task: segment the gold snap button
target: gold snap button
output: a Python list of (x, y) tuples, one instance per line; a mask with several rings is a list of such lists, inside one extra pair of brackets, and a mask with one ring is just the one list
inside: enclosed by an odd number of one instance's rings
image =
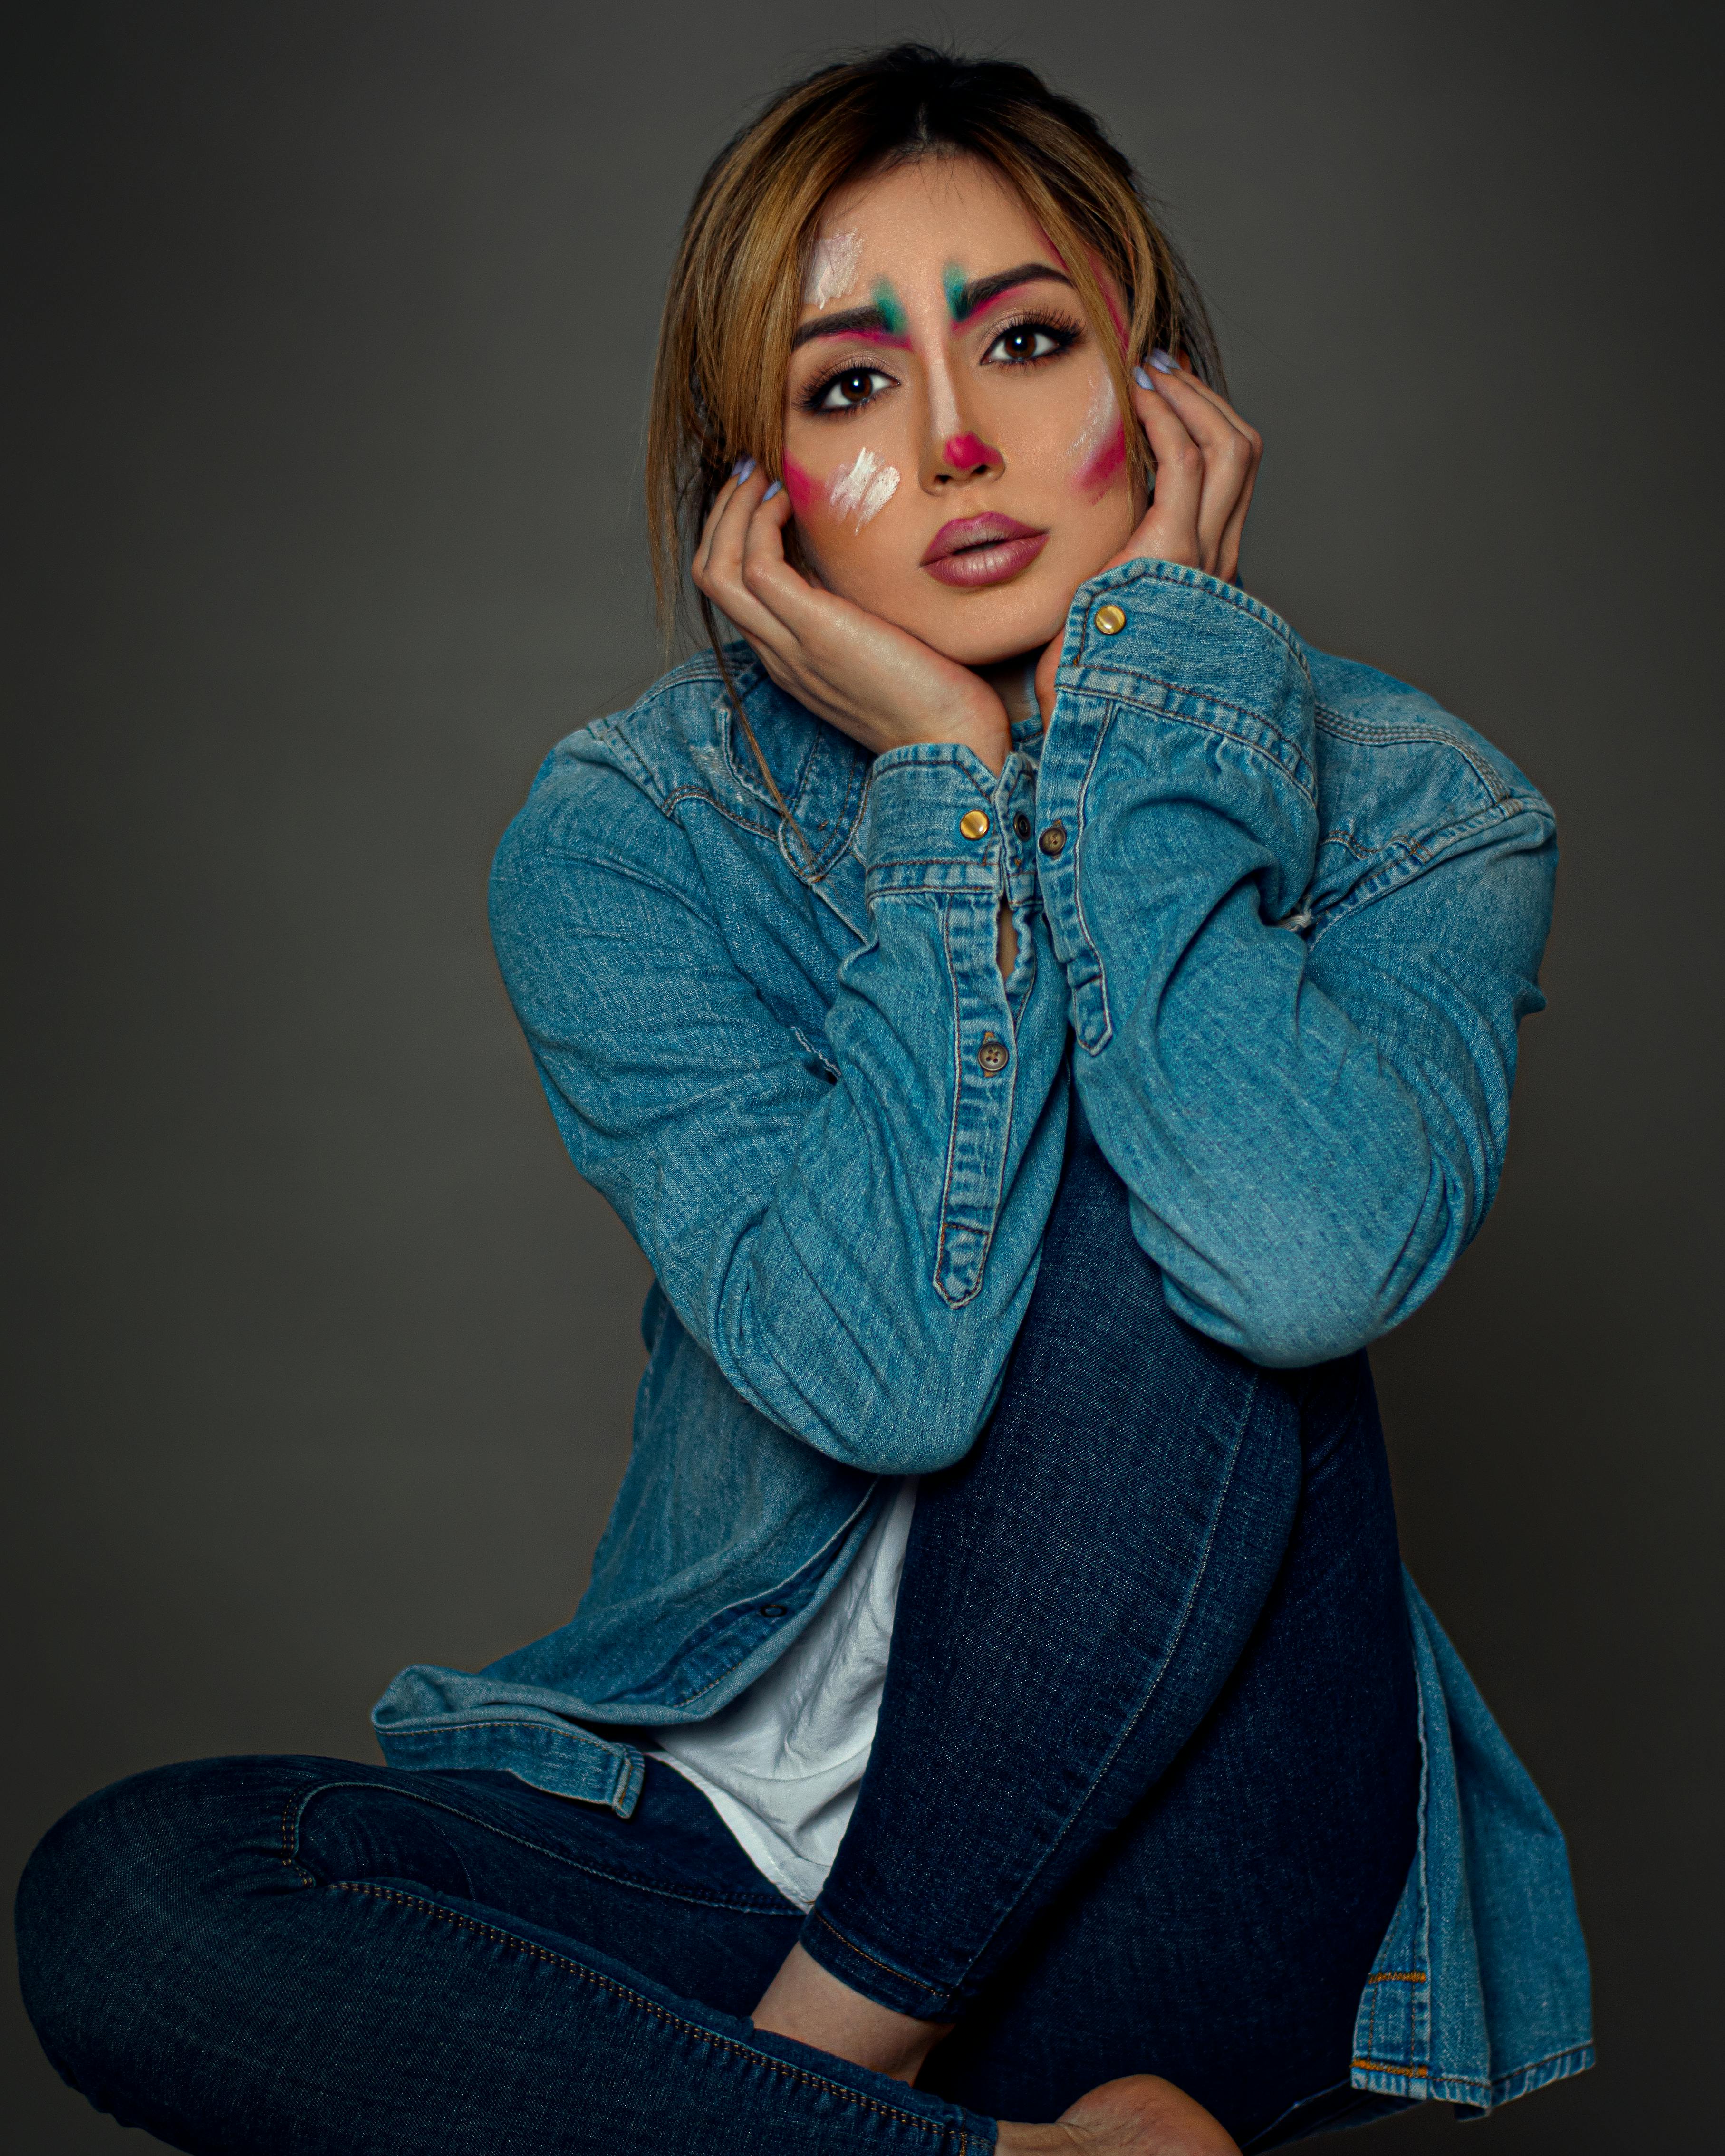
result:
[(974, 808), (966, 813), (961, 819), (959, 827), (962, 834), (968, 840), (979, 840), (987, 834), (990, 828), (990, 819), (985, 812)]
[(1122, 608), (1111, 603), (1100, 608), (1094, 617), (1095, 625), (1100, 632), (1111, 636), (1118, 633), (1126, 626), (1127, 616)]
[(1064, 849), (1066, 840), (1066, 832), (1063, 824), (1057, 821), (1045, 829), (1039, 841), (1040, 849), (1050, 859), (1058, 856)]
[(989, 1033), (985, 1034), (978, 1051), (978, 1061), (985, 1075), (994, 1075), (1004, 1069), (1009, 1059), (1009, 1053), (1004, 1044), (994, 1034)]

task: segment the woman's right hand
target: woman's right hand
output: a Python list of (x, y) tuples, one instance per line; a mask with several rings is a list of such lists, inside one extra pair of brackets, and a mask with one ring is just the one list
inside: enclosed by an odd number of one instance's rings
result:
[(995, 691), (972, 670), (939, 654), (915, 637), (844, 598), (813, 586), (785, 560), (782, 533), (793, 512), (782, 488), (768, 494), (764, 473), (752, 466), (745, 476), (726, 483), (706, 520), (691, 571), (697, 588), (736, 624), (778, 686), (876, 754), (911, 742), (958, 742), (970, 747), (997, 773), (1010, 749), (1010, 726), (1004, 706)]

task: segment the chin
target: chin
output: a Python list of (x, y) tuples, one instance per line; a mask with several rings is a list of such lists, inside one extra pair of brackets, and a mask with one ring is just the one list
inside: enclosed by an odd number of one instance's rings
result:
[(1019, 590), (1016, 585), (1005, 585), (957, 597), (942, 593), (932, 606), (925, 596), (916, 621), (904, 620), (902, 624), (947, 658), (973, 668), (994, 664), (1040, 649), (1062, 631), (1067, 608), (1059, 591)]

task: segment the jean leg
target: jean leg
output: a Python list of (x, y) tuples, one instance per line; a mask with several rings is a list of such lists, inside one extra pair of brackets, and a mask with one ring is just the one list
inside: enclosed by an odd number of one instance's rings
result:
[[(1385, 1869), (1404, 1875), (1411, 1850), (1417, 1757), (1412, 1674), (1382, 1446), (1363, 1358), (1308, 1373), (1260, 1370), (1188, 1327), (1167, 1308), (1159, 1273), (1132, 1238), (1125, 1189), (1092, 1146), (1070, 1156), (1034, 1296), (989, 1430), (958, 1468), (924, 1483), (911, 1539), (875, 1743), (850, 1827), (802, 1943), (852, 1987), (901, 2011), (962, 2022), (923, 2076), (927, 2085), (986, 2090), (1003, 2116), (1045, 2117), (1109, 2073), (1157, 2070), (1196, 2086), (1189, 2046), (1156, 2027), (1165, 1966), (1142, 1965), (1130, 1911), (1153, 1874), (1184, 1916), (1142, 1910), (1206, 2001), (1235, 1995), (1242, 1906), (1266, 1912), (1258, 1997), (1321, 1980), (1327, 2011), (1366, 1974), (1350, 1922), (1328, 1924), (1334, 1869), (1309, 1876), (1294, 1820), (1332, 1821), (1369, 1877), (1369, 1924)], [(1394, 1765), (1384, 1799), (1360, 1804), (1349, 1782), (1333, 1802), (1333, 1763), (1349, 1751), (1353, 1694), (1335, 1687), (1339, 1743), (1319, 1741), (1332, 1716), (1321, 1671), (1297, 1686), (1253, 1690), (1254, 1712), (1217, 1712), (1226, 1732), (1209, 1774), (1185, 1777), (1209, 1830), (1145, 1836), (1135, 1866), (1141, 1811), (1205, 1722), (1273, 1608), (1282, 1609), (1279, 1671), (1303, 1666), (1300, 1636), (1278, 1592), (1299, 1532), (1343, 1486), (1366, 1506), (1363, 1567), (1338, 1619), (1357, 1627), (1389, 1726), (1358, 1732), (1365, 1752)], [(1336, 2059), (1290, 2012), (1265, 2090), (1244, 2091), (1247, 2109), (1310, 2095)], [(1225, 2017), (1206, 2022), (1210, 2064), (1232, 2071), (1240, 2055)], [(1292, 1778), (1293, 1814), (1257, 1802), (1281, 1774)], [(1062, 1951), (1062, 1913), (1090, 1912)], [(1007, 2015), (1011, 1999), (1034, 1996), (1044, 2010)]]
[[(417, 1774), (326, 1760), (241, 1758), (158, 1770), (100, 1793), (61, 1820), (33, 1856), (18, 1892), (20, 1959), (28, 2007), (51, 2060), (100, 2108), (198, 2156), (494, 2156), (500, 2150), (590, 2156), (648, 2143), (670, 2156), (755, 2156), (763, 2148), (951, 2156), (993, 2147), (993, 2122), (752, 2028), (741, 2015), (793, 1939), (800, 1918), (714, 1837), (696, 1793), (649, 1768), (648, 1830), (496, 1777)], [(675, 1986), (696, 1974), (730, 2002), (716, 2006)]]
[(1296, 1527), (1273, 1592), (1220, 1696), (1173, 1766), (1032, 1927), (976, 2009), (934, 2054), (922, 2085), (1004, 2116), (1051, 2117), (1088, 2086), (1128, 2071), (1163, 2073), (1213, 2110), (1245, 2146), (1268, 2146), (1294, 2107), (1348, 2107), (1354, 2021), (1368, 1975), (1404, 1886), (1414, 1846), (1418, 1794), (1417, 1700), (1389, 1476), (1363, 1357), (1326, 1368), (1309, 1395), (1304, 1428), (1307, 1468)]
[(844, 1981), (889, 2007), (932, 2020), (956, 2020), (973, 2004), (1022, 1930), (1173, 1762), (1232, 1671), (1274, 1583), (1300, 1497), (1301, 1377), (1260, 1369), (1188, 1327), (1167, 1308), (1159, 1272), (1132, 1238), (1124, 1188), (1093, 1146), (1071, 1152), (1045, 1240), (1040, 1276), (988, 1432), (963, 1462), (922, 1484), (910, 1540), (875, 1743), (851, 1825), (802, 1937), (805, 1949)]

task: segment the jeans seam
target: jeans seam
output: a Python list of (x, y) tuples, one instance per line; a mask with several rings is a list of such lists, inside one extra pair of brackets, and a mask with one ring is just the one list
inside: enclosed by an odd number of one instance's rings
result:
[(605, 1880), (638, 1891), (695, 1906), (776, 1917), (795, 1915), (790, 1904), (776, 1905), (771, 1897), (726, 1897), (719, 1890), (684, 1892), (658, 1885), (629, 1871), (600, 1869), (513, 1832), (428, 1792), (400, 1789), (398, 1784), (368, 1780), (324, 1781), (289, 1797), (282, 1818), (283, 1862), (313, 1887), (328, 1883), (314, 1874), (297, 1854), (297, 1832), (290, 1832), (296, 1807), (300, 1814), (314, 1798), (326, 1792), (367, 1788), (398, 1795), (470, 1824), (487, 1833), (587, 1876)]
[(1250, 1414), (1262, 1381), (1255, 1373), (1249, 1396), (1242, 1410), (1227, 1469), (1211, 1518), (1202, 1555), (1192, 1580), (1175, 1633), (1147, 1692), (1090, 1779), (1089, 1784), (992, 1928), (969, 1958), (957, 1981), (941, 1994), (950, 2001), (957, 2000), (970, 1974), (1060, 1846), (1109, 1773), (1122, 1748), (1147, 1714), (1184, 1635), (1212, 1554), (1218, 1518), (1230, 1490)]
[(963, 2128), (954, 2128), (886, 2104), (845, 2086), (773, 2057), (673, 2014), (642, 1994), (585, 1965), (507, 1932), (418, 1897), (363, 1882), (341, 1882), (335, 1891), (360, 1893), (418, 1910), (436, 1920), (465, 1928), (564, 1970), (706, 2043), (736, 2054), (749, 2063), (762, 2063), (788, 2079), (823, 2090), (851, 2103), (942, 2137), (958, 2133), (961, 2152), (968, 2152), (972, 2138)]
[(849, 1951), (891, 1976), (928, 1994), (932, 1999), (947, 2000), (951, 1995), (949, 1988), (928, 1984), (891, 1964), (883, 1960), (859, 1946), (817, 1908), (810, 1911), (811, 1915)]

